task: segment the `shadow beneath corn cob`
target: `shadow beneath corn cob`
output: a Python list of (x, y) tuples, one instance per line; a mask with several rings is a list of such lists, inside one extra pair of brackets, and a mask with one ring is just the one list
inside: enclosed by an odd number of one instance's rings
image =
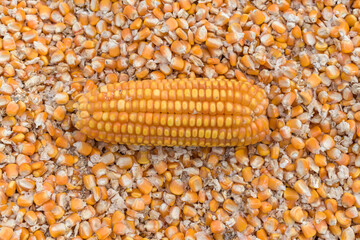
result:
[(269, 131), (269, 124), (265, 112), (269, 103), (265, 91), (257, 86), (246, 82), (240, 82), (236, 80), (197, 78), (191, 79), (149, 80), (124, 82), (106, 85), (100, 88), (78, 96), (74, 105), (76, 112), (72, 117), (75, 127), (92, 139), (109, 143), (161, 146), (198, 146), (202, 147), (227, 146), (243, 146), (256, 143), (263, 140)]

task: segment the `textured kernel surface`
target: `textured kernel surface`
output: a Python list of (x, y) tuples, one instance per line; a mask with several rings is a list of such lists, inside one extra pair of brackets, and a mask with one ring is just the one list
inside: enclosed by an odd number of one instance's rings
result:
[[(360, 239), (360, 20), (360, 0), (120, 0), (0, 0), (0, 240), (111, 240), (330, 240), (347, 240)], [(244, 145), (235, 147), (149, 146), (133, 144), (136, 134), (147, 135), (141, 142), (170, 143), (173, 135), (179, 143), (210, 144), (213, 136), (239, 136), (240, 132), (223, 130), (234, 123), (227, 117), (236, 114), (243, 120), (234, 124), (254, 123), (265, 117), (268, 121), (269, 133), (258, 143), (245, 145), (253, 140), (255, 127), (248, 128), (249, 137), (235, 139)], [(266, 103), (259, 103), (253, 108), (261, 92), (221, 91), (229, 87), (218, 84), (219, 91), (209, 91), (206, 86), (217, 78), (234, 80), (240, 86), (255, 86), (264, 90), (269, 103), (266, 109), (256, 109)], [(188, 93), (186, 83), (164, 89), (160, 88), (164, 79), (191, 79), (206, 78), (204, 92)], [(178, 134), (199, 137), (199, 132), (180, 130), (183, 124), (215, 126), (202, 131), (203, 139), (179, 138)], [(200, 98), (202, 105), (193, 104), (188, 96)], [(226, 98), (238, 98), (240, 93), (247, 105)], [(77, 129), (82, 123), (94, 137)], [(159, 127), (152, 131), (143, 126), (155, 124)], [(214, 99), (221, 99), (219, 104), (211, 105)], [(129, 127), (122, 129), (123, 123), (130, 123)], [(120, 145), (117, 140), (130, 142)]]

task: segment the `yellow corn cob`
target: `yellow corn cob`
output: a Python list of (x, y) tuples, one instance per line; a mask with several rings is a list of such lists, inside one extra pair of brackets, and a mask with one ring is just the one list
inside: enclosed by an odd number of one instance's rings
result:
[(247, 82), (241, 82), (234, 80), (197, 78), (191, 79), (155, 80), (133, 81), (106, 85), (100, 88), (87, 93), (80, 97), (75, 107), (78, 108), (76, 128), (91, 138), (101, 141), (113, 143), (128, 144), (174, 146), (241, 146), (253, 144), (264, 139), (269, 130), (268, 119), (264, 116), (268, 103), (265, 91), (258, 87)]

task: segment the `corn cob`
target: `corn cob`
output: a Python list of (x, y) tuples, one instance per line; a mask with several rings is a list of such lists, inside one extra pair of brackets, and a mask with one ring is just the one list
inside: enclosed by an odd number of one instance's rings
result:
[(191, 79), (156, 80), (133, 81), (109, 84), (89, 92), (80, 97), (75, 107), (78, 108), (76, 128), (91, 138), (101, 141), (112, 143), (128, 144), (174, 146), (242, 146), (256, 143), (264, 139), (269, 129), (268, 120), (264, 115), (269, 101), (264, 90), (247, 82), (239, 82), (234, 80), (197, 78)]

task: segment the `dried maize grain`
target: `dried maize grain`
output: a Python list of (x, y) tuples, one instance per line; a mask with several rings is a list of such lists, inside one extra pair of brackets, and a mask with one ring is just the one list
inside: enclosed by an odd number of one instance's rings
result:
[(78, 110), (76, 127), (83, 133), (99, 141), (126, 144), (179, 146), (242, 146), (256, 143), (264, 139), (269, 130), (268, 119), (264, 116), (268, 103), (264, 90), (247, 82), (239, 82), (234, 80), (195, 78), (197, 79), (150, 80), (126, 82), (105, 85), (99, 89), (92, 90), (79, 98), (78, 103), (74, 105)]

